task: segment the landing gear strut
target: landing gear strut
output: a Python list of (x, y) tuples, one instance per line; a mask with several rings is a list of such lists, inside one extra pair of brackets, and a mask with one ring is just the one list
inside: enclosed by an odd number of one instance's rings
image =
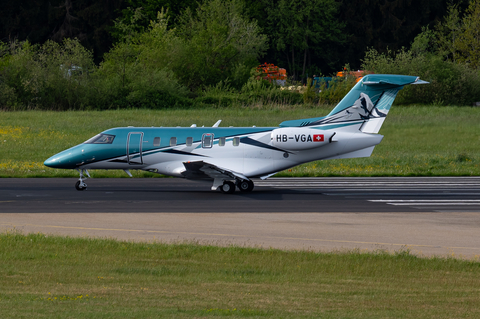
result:
[(89, 178), (90, 176), (87, 170), (83, 169), (77, 169), (80, 175), (79, 180), (76, 182), (75, 187), (78, 191), (81, 191), (86, 190), (87, 186), (87, 184), (83, 181), (87, 179), (83, 174), (85, 172)]

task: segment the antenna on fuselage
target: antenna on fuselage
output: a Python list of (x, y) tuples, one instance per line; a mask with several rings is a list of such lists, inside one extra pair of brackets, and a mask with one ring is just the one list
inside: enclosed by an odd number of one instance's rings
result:
[(211, 127), (219, 127), (219, 126), (222, 121), (223, 120), (219, 120)]

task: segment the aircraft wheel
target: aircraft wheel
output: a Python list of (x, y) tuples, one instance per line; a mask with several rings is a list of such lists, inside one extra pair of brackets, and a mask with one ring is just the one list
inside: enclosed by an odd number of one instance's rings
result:
[(252, 191), (254, 187), (254, 183), (252, 181), (248, 180), (249, 181), (243, 181), (238, 184), (238, 187), (241, 192), (250, 192)]
[(75, 188), (79, 191), (87, 190), (86, 189), (87, 187), (86, 186), (82, 186), (80, 185), (80, 181), (77, 181), (75, 185)]
[(235, 190), (235, 185), (234, 183), (229, 181), (225, 181), (223, 185), (221, 187), (221, 191), (226, 194), (233, 194)]

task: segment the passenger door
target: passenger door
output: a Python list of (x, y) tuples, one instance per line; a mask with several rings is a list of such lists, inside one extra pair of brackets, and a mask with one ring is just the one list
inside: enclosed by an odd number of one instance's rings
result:
[(130, 132), (128, 135), (126, 149), (127, 147), (127, 160), (130, 165), (139, 165), (143, 164), (142, 151), (143, 136), (143, 132)]

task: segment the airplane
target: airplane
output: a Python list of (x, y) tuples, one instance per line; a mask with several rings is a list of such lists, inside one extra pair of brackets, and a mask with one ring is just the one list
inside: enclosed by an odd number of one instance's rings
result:
[(130, 169), (135, 169), (182, 178), (213, 181), (211, 189), (232, 195), (237, 187), (241, 192), (251, 192), (254, 187), (254, 179), (265, 179), (272, 176), (278, 172), (305, 163), (318, 160), (347, 158), (368, 157), (372, 154), (374, 147), (382, 141), (383, 136), (378, 134), (397, 94), (405, 86), (411, 84), (424, 84), (428, 83), (415, 76), (370, 74), (363, 77), (332, 110), (328, 115), (321, 117), (284, 121), (277, 127), (219, 127), (221, 120), (217, 121), (212, 127), (198, 127), (194, 124), (190, 127), (122, 127), (109, 129), (80, 144), (54, 155), (44, 162), (46, 167), (77, 170), (80, 176), (74, 187), (81, 192), (87, 188), (85, 173), (89, 177), (88, 169), (116, 169), (123, 170), (131, 177)]

